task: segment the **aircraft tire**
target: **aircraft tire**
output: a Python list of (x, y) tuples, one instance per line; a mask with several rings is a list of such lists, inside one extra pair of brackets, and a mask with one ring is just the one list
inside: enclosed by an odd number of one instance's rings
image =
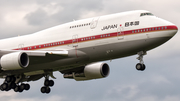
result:
[(54, 81), (53, 80), (49, 80), (49, 86), (52, 86), (50, 87), (54, 86)]
[(25, 84), (25, 90), (29, 90), (30, 89), (30, 85), (29, 84)]
[(25, 88), (25, 84), (22, 83), (20, 86), (20, 90), (24, 90)]
[(15, 89), (16, 88), (16, 84), (15, 83), (11, 83), (11, 85), (10, 85), (12, 89)]
[(12, 81), (12, 76), (7, 76), (5, 79), (6, 82), (8, 83)]
[(18, 87), (17, 85), (14, 89), (15, 92), (18, 92), (20, 89), (19, 85)]
[(146, 68), (145, 64), (142, 64), (141, 72), (142, 70), (143, 72)]
[(3, 91), (4, 91), (4, 88), (3, 90), (2, 85), (0, 85), (0, 90)]
[(16, 77), (12, 76), (12, 78), (11, 82), (15, 83), (16, 79)]
[(136, 69), (140, 71), (144, 71), (146, 67), (144, 64), (139, 63), (136, 65)]
[(46, 93), (49, 94), (51, 90), (49, 87), (46, 87)]
[(49, 86), (50, 84), (50, 80), (46, 79), (48, 80), (45, 80), (44, 84), (45, 86)]
[(3, 90), (4, 90), (8, 89), (8, 84), (6, 83), (4, 83), (1, 85)]
[(46, 93), (46, 87), (42, 87), (41, 89), (41, 93)]

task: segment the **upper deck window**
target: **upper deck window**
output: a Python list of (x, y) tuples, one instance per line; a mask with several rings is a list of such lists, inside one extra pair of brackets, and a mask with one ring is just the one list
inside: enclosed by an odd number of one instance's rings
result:
[(153, 16), (153, 14), (151, 13), (141, 13), (140, 16), (149, 16), (147, 15)]

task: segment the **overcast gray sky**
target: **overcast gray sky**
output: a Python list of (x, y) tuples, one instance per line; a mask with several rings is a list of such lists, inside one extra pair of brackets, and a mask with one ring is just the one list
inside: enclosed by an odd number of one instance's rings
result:
[[(0, 92), (0, 99), (3, 101), (180, 101), (180, 44), (180, 35), (179, 31), (171, 40), (159, 47), (148, 52), (148, 54), (144, 58), (147, 68), (144, 72), (140, 72), (135, 69), (135, 66), (138, 61), (135, 56), (128, 57), (114, 60), (111, 62), (107, 61), (111, 68), (110, 74), (107, 78), (95, 80), (78, 82), (74, 80), (68, 80), (63, 78), (63, 75), (58, 72), (54, 72), (57, 78), (50, 94), (41, 94), (40, 89), (43, 85), (43, 79), (35, 82), (30, 82), (31, 86), (31, 89), (22, 93), (14, 93), (14, 91), (6, 92)], [(68, 22), (75, 20), (121, 12), (133, 10), (149, 10), (155, 15), (159, 17), (167, 20), (179, 26), (180, 26), (180, 6), (180, 0), (10, 0), (0, 0), (0, 39), (21, 35), (33, 33), (50, 27)], [(2, 82), (4, 80), (0, 80)]]

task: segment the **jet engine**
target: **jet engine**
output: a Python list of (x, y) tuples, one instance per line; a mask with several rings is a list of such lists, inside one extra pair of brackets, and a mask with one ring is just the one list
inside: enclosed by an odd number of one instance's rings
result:
[(3, 55), (0, 60), (0, 63), (3, 70), (14, 70), (26, 68), (29, 64), (29, 57), (26, 53), (22, 52), (13, 52), (15, 53), (11, 53)]
[(73, 72), (72, 74), (64, 74), (64, 78), (76, 79), (74, 80), (78, 81), (89, 80), (94, 79), (103, 78), (108, 76), (109, 74), (110, 69), (109, 68), (108, 64), (104, 63), (92, 63), (94, 64), (90, 64), (86, 66), (85, 65), (83, 72), (79, 72), (81, 73), (77, 72), (77, 73)]

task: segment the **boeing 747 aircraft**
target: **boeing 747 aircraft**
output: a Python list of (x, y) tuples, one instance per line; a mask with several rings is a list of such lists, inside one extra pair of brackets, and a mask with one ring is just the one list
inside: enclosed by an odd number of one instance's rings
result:
[(177, 26), (172, 23), (157, 17), (148, 11), (142, 10), (138, 10), (136, 11), (132, 11), (102, 16), (81, 20), (75, 21), (57, 26), (35, 33), (28, 35), (21, 36), (5, 39), (0, 40), (0, 78), (5, 78), (4, 82), (0, 86), (1, 91), (8, 91), (12, 89), (16, 92), (22, 92), (30, 89), (30, 85), (23, 82), (35, 81), (40, 79), (43, 77), (45, 78), (43, 87), (39, 90), (43, 93), (50, 93), (51, 89), (49, 88), (54, 85), (54, 81), (49, 79), (50, 77), (55, 79), (52, 72), (57, 71), (61, 72), (64, 76), (64, 78), (73, 79), (78, 81), (95, 79), (107, 77), (109, 73), (109, 67), (107, 63), (101, 62), (102, 61), (125, 57), (133, 55), (138, 54), (139, 63), (135, 66), (137, 70), (141, 71), (145, 70), (146, 67), (143, 61), (143, 56), (146, 55), (146, 52), (152, 49), (161, 45), (166, 42), (170, 39), (176, 34), (178, 30)]

